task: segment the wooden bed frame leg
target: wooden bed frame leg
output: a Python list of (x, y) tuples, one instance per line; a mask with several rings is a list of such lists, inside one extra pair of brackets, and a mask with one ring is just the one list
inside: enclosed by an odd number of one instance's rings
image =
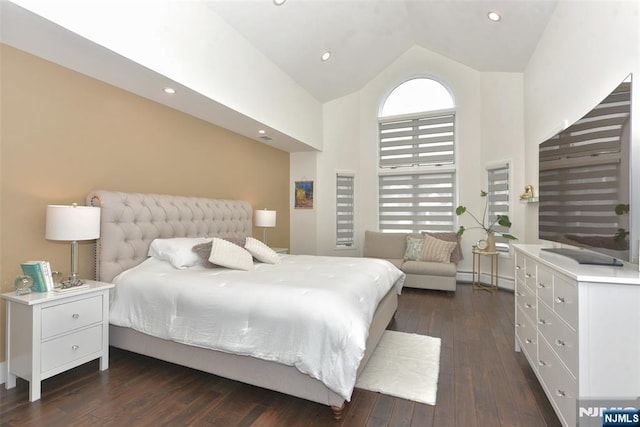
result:
[(337, 420), (341, 420), (344, 410), (346, 406), (346, 403), (343, 403), (341, 407), (333, 406), (331, 406), (331, 410), (333, 414), (334, 419)]

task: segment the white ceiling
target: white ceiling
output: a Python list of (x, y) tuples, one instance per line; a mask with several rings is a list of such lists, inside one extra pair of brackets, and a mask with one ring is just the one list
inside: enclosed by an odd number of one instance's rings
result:
[[(271, 0), (202, 0), (266, 56), (322, 103), (358, 90), (413, 45), (418, 45), (480, 71), (519, 72), (523, 71), (555, 7), (557, 0), (289, 0), (277, 7)], [(497, 24), (487, 18), (488, 11), (498, 11), (503, 17)], [(332, 51), (332, 58), (323, 64), (319, 56), (326, 50)]]

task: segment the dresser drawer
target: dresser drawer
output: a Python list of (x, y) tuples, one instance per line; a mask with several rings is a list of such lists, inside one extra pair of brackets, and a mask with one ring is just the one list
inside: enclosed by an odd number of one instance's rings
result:
[(521, 255), (518, 253), (516, 253), (515, 262), (515, 272), (516, 280), (524, 281), (525, 267), (525, 257)]
[(522, 307), (518, 307), (516, 313), (516, 327), (515, 331), (516, 337), (520, 344), (521, 349), (525, 354), (530, 362), (534, 367), (538, 359), (537, 352), (537, 331), (532, 321), (528, 317), (524, 315)]
[(575, 330), (577, 330), (578, 318), (578, 292), (575, 284), (565, 279), (558, 275), (554, 275), (554, 297), (553, 310)]
[(545, 268), (538, 265), (537, 274), (537, 282), (536, 287), (537, 291), (537, 295), (539, 299), (550, 307), (553, 307), (553, 273)]
[(531, 321), (535, 322), (537, 318), (537, 313), (536, 309), (537, 305), (537, 301), (535, 295), (528, 287), (524, 286), (518, 286), (516, 290), (516, 305), (521, 308)]
[(102, 295), (98, 295), (92, 297), (47, 307), (42, 310), (42, 340), (64, 333), (99, 322), (103, 321), (103, 302)]
[(537, 264), (536, 262), (529, 258), (525, 258), (524, 263), (525, 263), (524, 282), (525, 286), (527, 286), (533, 293), (535, 296), (536, 288)]
[(538, 368), (541, 379), (549, 397), (553, 402), (564, 425), (572, 426), (576, 426), (576, 403), (578, 387), (576, 382), (544, 339), (539, 339), (538, 348)]
[(578, 338), (576, 332), (570, 328), (555, 314), (543, 304), (538, 305), (538, 330), (542, 335), (552, 349), (568, 369), (574, 378), (577, 378), (578, 370)]
[(102, 323), (98, 325), (50, 340), (42, 343), (42, 349), (41, 370), (43, 373), (102, 350)]

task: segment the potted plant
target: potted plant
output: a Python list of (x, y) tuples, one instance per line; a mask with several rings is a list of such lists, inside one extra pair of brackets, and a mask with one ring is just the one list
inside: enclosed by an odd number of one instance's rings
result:
[[(466, 207), (461, 205), (456, 208), (456, 215), (460, 216), (465, 213), (467, 213), (474, 219), (478, 226), (470, 227), (469, 229), (478, 228), (484, 230), (487, 236), (486, 240), (482, 240), (478, 242), (478, 249), (489, 252), (495, 252), (496, 250), (494, 237), (495, 231), (494, 226), (499, 225), (509, 229), (512, 224), (507, 215), (498, 215), (492, 222), (487, 216), (487, 191), (481, 190), (480, 196), (485, 199), (484, 209), (481, 217), (480, 218), (468, 211)], [(517, 240), (516, 236), (506, 233), (500, 234), (505, 238), (511, 240)], [(467, 229), (461, 225), (456, 236), (461, 237)]]

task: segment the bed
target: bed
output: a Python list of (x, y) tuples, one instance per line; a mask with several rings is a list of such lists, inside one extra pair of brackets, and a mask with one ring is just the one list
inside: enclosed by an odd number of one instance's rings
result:
[[(96, 246), (96, 280), (116, 283), (115, 298), (118, 299), (118, 284), (128, 276), (135, 276), (139, 270), (147, 268), (166, 268), (148, 257), (150, 244), (157, 239), (216, 237), (228, 239), (243, 239), (252, 235), (252, 207), (247, 201), (208, 199), (204, 198), (153, 194), (129, 193), (99, 190), (91, 192), (87, 197), (87, 204), (101, 208), (101, 236)], [(323, 379), (317, 379), (317, 373), (304, 373), (299, 366), (248, 354), (240, 354), (208, 348), (197, 343), (182, 343), (160, 333), (149, 334), (120, 322), (121, 326), (110, 324), (110, 345), (116, 347), (264, 388), (327, 405), (331, 408), (334, 418), (340, 419), (350, 394)], [(401, 288), (403, 275), (388, 290), (378, 296), (362, 340), (365, 345), (354, 376), (363, 369), (397, 308), (397, 297)], [(291, 268), (298, 256), (284, 255), (281, 263), (284, 268)], [(316, 257), (326, 264), (332, 262), (330, 258)], [(256, 264), (256, 271), (271, 267)], [(201, 267), (193, 267), (189, 272)]]

